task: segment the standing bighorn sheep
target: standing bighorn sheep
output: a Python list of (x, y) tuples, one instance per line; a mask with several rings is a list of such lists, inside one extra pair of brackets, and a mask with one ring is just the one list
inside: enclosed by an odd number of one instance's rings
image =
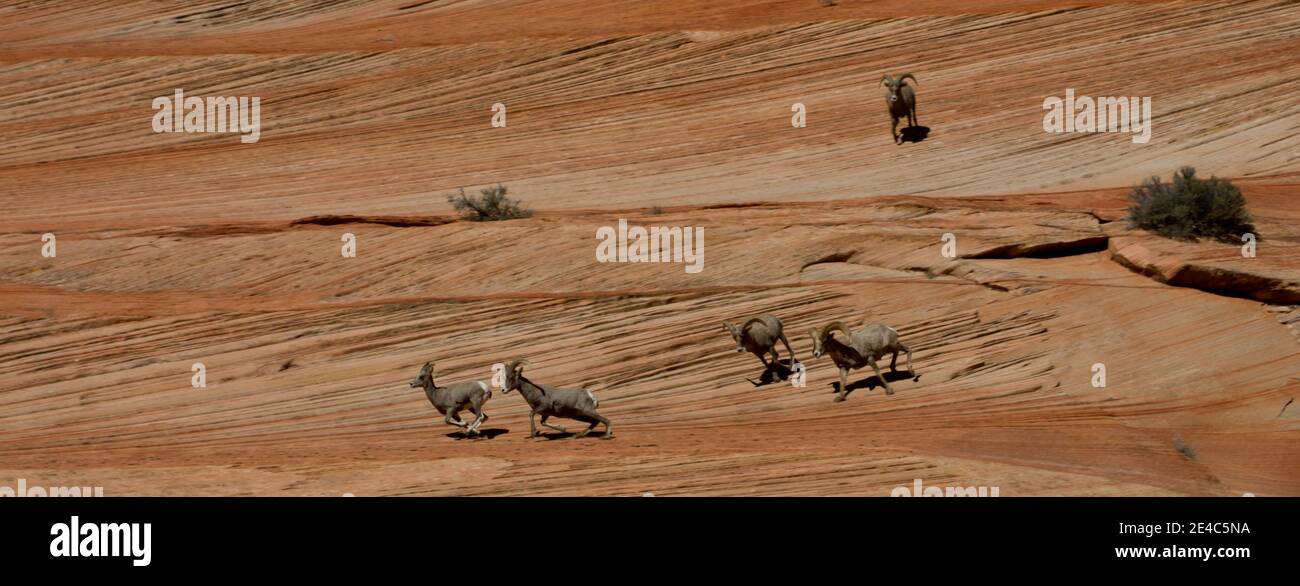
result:
[[(782, 342), (790, 353), (792, 369), (797, 364), (797, 360), (791, 347), (783, 332), (782, 322), (777, 318), (769, 314), (763, 314), (749, 319), (741, 326), (729, 321), (724, 321), (724, 326), (729, 332), (736, 343), (736, 352), (741, 353), (748, 351), (757, 356), (763, 363), (766, 369), (773, 369), (780, 365), (776, 344), (778, 340)], [(773, 356), (770, 364), (765, 357), (769, 352)]]
[[(915, 374), (912, 366), (910, 349), (900, 342), (896, 330), (882, 324), (876, 323), (869, 324), (859, 331), (850, 333), (843, 322), (836, 321), (819, 329), (810, 330), (813, 341), (813, 357), (818, 358), (824, 353), (829, 354), (839, 370), (840, 378), (840, 389), (835, 401), (843, 401), (847, 393), (847, 376), (850, 369), (857, 369), (870, 364), (889, 395), (894, 393), (878, 367), (876, 360), (889, 353), (893, 354), (890, 365), (891, 372), (897, 372), (896, 363), (899, 351), (907, 353), (908, 373)], [(844, 333), (844, 341), (832, 336), (832, 331), (837, 329)]]
[(900, 143), (902, 138), (896, 129), (901, 118), (908, 119), (908, 128), (916, 126), (916, 102), (914, 89), (905, 80), (910, 79), (915, 83), (919, 83), (911, 73), (904, 73), (896, 79), (888, 75), (884, 76), (880, 83), (886, 87), (885, 97), (892, 120), (891, 136), (896, 144)]
[[(429, 401), (440, 413), (445, 415), (445, 422), (463, 429), (467, 435), (477, 435), (479, 426), (489, 418), (483, 410), (483, 405), (491, 396), (491, 391), (487, 383), (480, 381), (465, 381), (442, 387), (436, 386), (433, 379), (433, 362), (425, 362), (417, 377), (411, 381), (410, 388), (422, 387)], [(460, 411), (468, 408), (477, 416), (472, 423), (466, 423), (459, 418)]]
[(589, 427), (575, 435), (575, 439), (586, 436), (599, 424), (603, 424), (605, 428), (604, 438), (609, 439), (613, 437), (612, 429), (609, 420), (597, 413), (598, 400), (589, 390), (559, 388), (548, 385), (536, 385), (522, 375), (523, 367), (528, 364), (526, 360), (516, 359), (506, 364), (506, 380), (503, 390), (503, 394), (517, 389), (530, 406), (530, 438), (537, 437), (538, 432), (533, 418), (539, 414), (541, 425), (565, 433), (565, 428), (547, 423), (548, 418), (552, 416), (567, 418), (589, 423)]

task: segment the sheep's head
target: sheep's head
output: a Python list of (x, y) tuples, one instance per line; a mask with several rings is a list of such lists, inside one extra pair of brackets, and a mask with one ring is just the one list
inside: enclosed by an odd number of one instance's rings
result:
[(528, 364), (527, 360), (521, 359), (513, 359), (506, 363), (505, 372), (505, 383), (502, 388), (503, 395), (519, 388), (522, 376), (523, 367)]
[(426, 362), (422, 367), (417, 377), (410, 382), (410, 387), (413, 388), (431, 386), (432, 380), (432, 375), (434, 364), (431, 362)]
[(840, 321), (836, 321), (820, 329), (813, 329), (809, 331), (813, 341), (813, 358), (820, 358), (825, 352), (826, 342), (830, 340), (832, 331), (837, 329), (843, 332), (847, 336), (849, 332), (846, 326)]
[(887, 102), (892, 105), (902, 99), (900, 93), (902, 88), (908, 85), (907, 80), (911, 79), (914, 84), (917, 79), (910, 73), (906, 73), (896, 78), (886, 75), (882, 78), (880, 83), (885, 87), (885, 97)]
[(812, 353), (814, 358), (820, 358), (824, 351), (823, 346), (823, 342), (821, 334), (815, 327), (809, 330), (809, 334), (813, 342), (813, 348)]
[(728, 321), (724, 321), (723, 324), (736, 343), (736, 351), (739, 353), (743, 353), (745, 349), (743, 345), (743, 328), (732, 322)]

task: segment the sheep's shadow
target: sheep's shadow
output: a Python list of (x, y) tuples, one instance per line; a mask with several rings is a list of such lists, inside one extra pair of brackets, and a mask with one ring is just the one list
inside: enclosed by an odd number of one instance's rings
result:
[[(878, 377), (873, 373), (871, 375), (848, 384), (846, 396), (857, 390), (865, 387), (868, 391), (883, 386)], [(911, 378), (914, 381), (919, 381), (920, 376), (911, 371), (905, 371), (901, 370), (896, 372), (886, 371), (883, 373), (885, 380), (891, 383)], [(839, 391), (839, 381), (837, 379), (829, 384), (833, 393)]]
[(927, 138), (931, 128), (924, 126), (910, 126), (902, 129), (900, 135), (900, 142), (910, 142), (917, 143), (921, 142)]
[(452, 432), (444, 435), (447, 437), (459, 440), (469, 439), (473, 440), (482, 439), (491, 439), (503, 434), (508, 433), (508, 430), (503, 428), (480, 428), (477, 435), (471, 435), (467, 434), (463, 431)]
[[(548, 433), (540, 432), (538, 437), (550, 441), (575, 438), (578, 432), (550, 432)], [(581, 439), (591, 438), (604, 439), (607, 437), (607, 432), (603, 431), (593, 431), (583, 438), (578, 438)]]
[(760, 376), (759, 380), (745, 379), (755, 387), (759, 387), (788, 380), (793, 373), (793, 359), (783, 359), (773, 363), (770, 363)]

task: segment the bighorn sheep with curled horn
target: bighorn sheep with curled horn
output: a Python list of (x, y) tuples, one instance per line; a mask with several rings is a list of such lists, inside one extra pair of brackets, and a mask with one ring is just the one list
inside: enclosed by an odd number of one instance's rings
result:
[(612, 428), (608, 419), (602, 416), (596, 410), (599, 401), (589, 390), (560, 388), (548, 385), (537, 385), (522, 375), (523, 367), (529, 363), (521, 358), (508, 362), (505, 369), (506, 380), (503, 390), (505, 394), (517, 389), (530, 406), (530, 438), (537, 437), (538, 433), (534, 419), (537, 414), (541, 416), (540, 422), (543, 426), (566, 433), (563, 427), (546, 423), (550, 416), (567, 418), (589, 423), (589, 427), (574, 435), (575, 439), (585, 437), (599, 424), (603, 424), (605, 428), (604, 440), (613, 438)]
[[(440, 413), (445, 415), (445, 422), (463, 429), (467, 436), (477, 435), (479, 426), (489, 418), (483, 410), (483, 405), (491, 396), (490, 387), (484, 381), (465, 381), (442, 387), (436, 386), (433, 379), (433, 362), (426, 362), (415, 379), (410, 382), (411, 388), (422, 387), (429, 401)], [(459, 412), (467, 408), (477, 416), (472, 423), (466, 423), (459, 418)]]
[(896, 79), (888, 75), (883, 76), (880, 83), (886, 87), (885, 97), (892, 120), (891, 136), (896, 144), (900, 143), (902, 138), (896, 129), (901, 118), (907, 118), (909, 128), (916, 125), (916, 101), (914, 89), (906, 83), (906, 79), (911, 79), (913, 83), (919, 83), (911, 73), (904, 73)]
[[(847, 394), (847, 376), (850, 369), (857, 369), (870, 364), (889, 395), (894, 393), (878, 367), (876, 360), (887, 354), (893, 353), (890, 365), (891, 372), (897, 372), (896, 363), (899, 352), (907, 352), (908, 372), (914, 375), (911, 359), (912, 351), (900, 342), (896, 330), (880, 323), (870, 323), (859, 331), (851, 333), (842, 321), (835, 321), (819, 330), (814, 328), (810, 333), (813, 339), (813, 357), (817, 358), (828, 353), (839, 370), (840, 380), (840, 389), (835, 401), (843, 401)], [(844, 335), (843, 341), (832, 336), (833, 330), (840, 330)]]
[[(736, 344), (736, 352), (741, 353), (748, 351), (757, 356), (763, 363), (766, 369), (772, 369), (780, 364), (776, 344), (778, 340), (782, 342), (790, 354), (792, 369), (797, 364), (797, 360), (791, 347), (783, 332), (783, 323), (777, 318), (769, 314), (763, 314), (749, 319), (741, 326), (729, 321), (724, 321), (724, 327), (728, 330)], [(769, 353), (773, 356), (770, 364), (765, 357)]]

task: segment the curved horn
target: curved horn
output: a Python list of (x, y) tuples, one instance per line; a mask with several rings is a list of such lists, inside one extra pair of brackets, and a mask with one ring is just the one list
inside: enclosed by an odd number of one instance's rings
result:
[(884, 85), (886, 81), (893, 81), (893, 79), (890, 75), (886, 74), (881, 79), (879, 85)]
[(511, 360), (507, 363), (506, 370), (509, 372), (514, 372), (523, 367), (524, 366), (530, 363), (525, 359), (516, 358)]
[(837, 320), (823, 327), (819, 333), (821, 338), (825, 339), (829, 337), (831, 331), (837, 329), (843, 332), (847, 336), (851, 335), (846, 325), (841, 321)]
[(919, 85), (919, 83), (913, 74), (909, 73), (905, 73), (900, 75), (898, 79), (900, 83), (907, 79), (911, 79), (915, 85)]
[(420, 373), (427, 373), (432, 371), (434, 363), (430, 361), (424, 364), (421, 369)]
[(766, 326), (766, 322), (762, 318), (756, 317), (750, 319), (742, 326), (741, 331), (743, 332), (747, 330), (749, 326), (755, 323), (758, 323)]

